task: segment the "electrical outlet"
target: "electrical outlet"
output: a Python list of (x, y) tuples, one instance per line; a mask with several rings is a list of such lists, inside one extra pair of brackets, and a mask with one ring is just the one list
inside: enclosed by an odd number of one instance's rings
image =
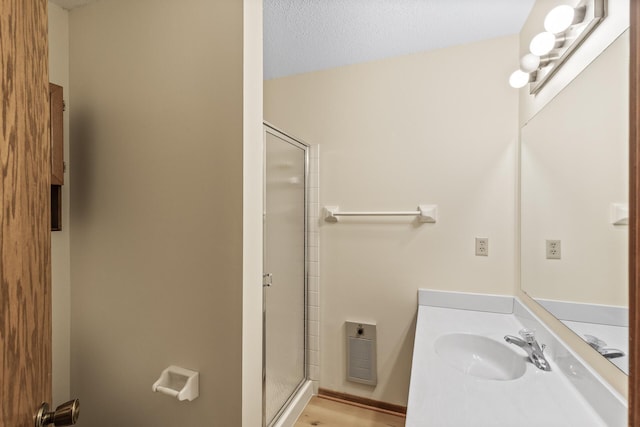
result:
[(546, 259), (561, 259), (561, 241), (559, 240), (546, 240)]
[(484, 238), (476, 237), (475, 240), (475, 255), (478, 256), (488, 256), (488, 238)]

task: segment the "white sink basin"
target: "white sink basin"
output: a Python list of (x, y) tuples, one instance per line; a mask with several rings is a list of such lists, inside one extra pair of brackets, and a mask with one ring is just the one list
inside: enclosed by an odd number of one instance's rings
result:
[(514, 352), (504, 344), (483, 336), (470, 334), (455, 333), (441, 336), (434, 343), (435, 351), (446, 363), (468, 375), (490, 380), (513, 380), (521, 377), (526, 372), (526, 362), (524, 357)]

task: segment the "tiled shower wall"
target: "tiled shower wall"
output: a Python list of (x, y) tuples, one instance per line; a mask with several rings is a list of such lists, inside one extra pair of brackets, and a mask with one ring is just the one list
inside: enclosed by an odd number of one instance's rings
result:
[(319, 193), (319, 145), (311, 145), (309, 151), (309, 180), (308, 203), (308, 237), (307, 244), (308, 256), (307, 260), (308, 264), (307, 322), (307, 342), (306, 346), (308, 379), (319, 382), (320, 374), (319, 358), (320, 346), (320, 336), (319, 279), (319, 226), (320, 216)]

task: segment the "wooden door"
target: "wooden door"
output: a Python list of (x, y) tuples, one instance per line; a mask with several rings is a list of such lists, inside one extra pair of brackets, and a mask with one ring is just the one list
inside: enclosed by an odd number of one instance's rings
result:
[(0, 244), (0, 373), (0, 427), (33, 427), (33, 417), (42, 402), (51, 401), (51, 322), (49, 201), (51, 172), (50, 168), (48, 84), (47, 0), (0, 0), (0, 92), (2, 99), (0, 106)]

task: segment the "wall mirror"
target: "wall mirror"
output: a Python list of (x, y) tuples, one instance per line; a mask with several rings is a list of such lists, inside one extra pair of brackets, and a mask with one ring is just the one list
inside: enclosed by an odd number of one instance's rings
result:
[(521, 129), (521, 243), (521, 285), (523, 290), (602, 355), (628, 374), (628, 238), (629, 228), (626, 224), (629, 184), (628, 160), (629, 156), (629, 33), (628, 29)]

